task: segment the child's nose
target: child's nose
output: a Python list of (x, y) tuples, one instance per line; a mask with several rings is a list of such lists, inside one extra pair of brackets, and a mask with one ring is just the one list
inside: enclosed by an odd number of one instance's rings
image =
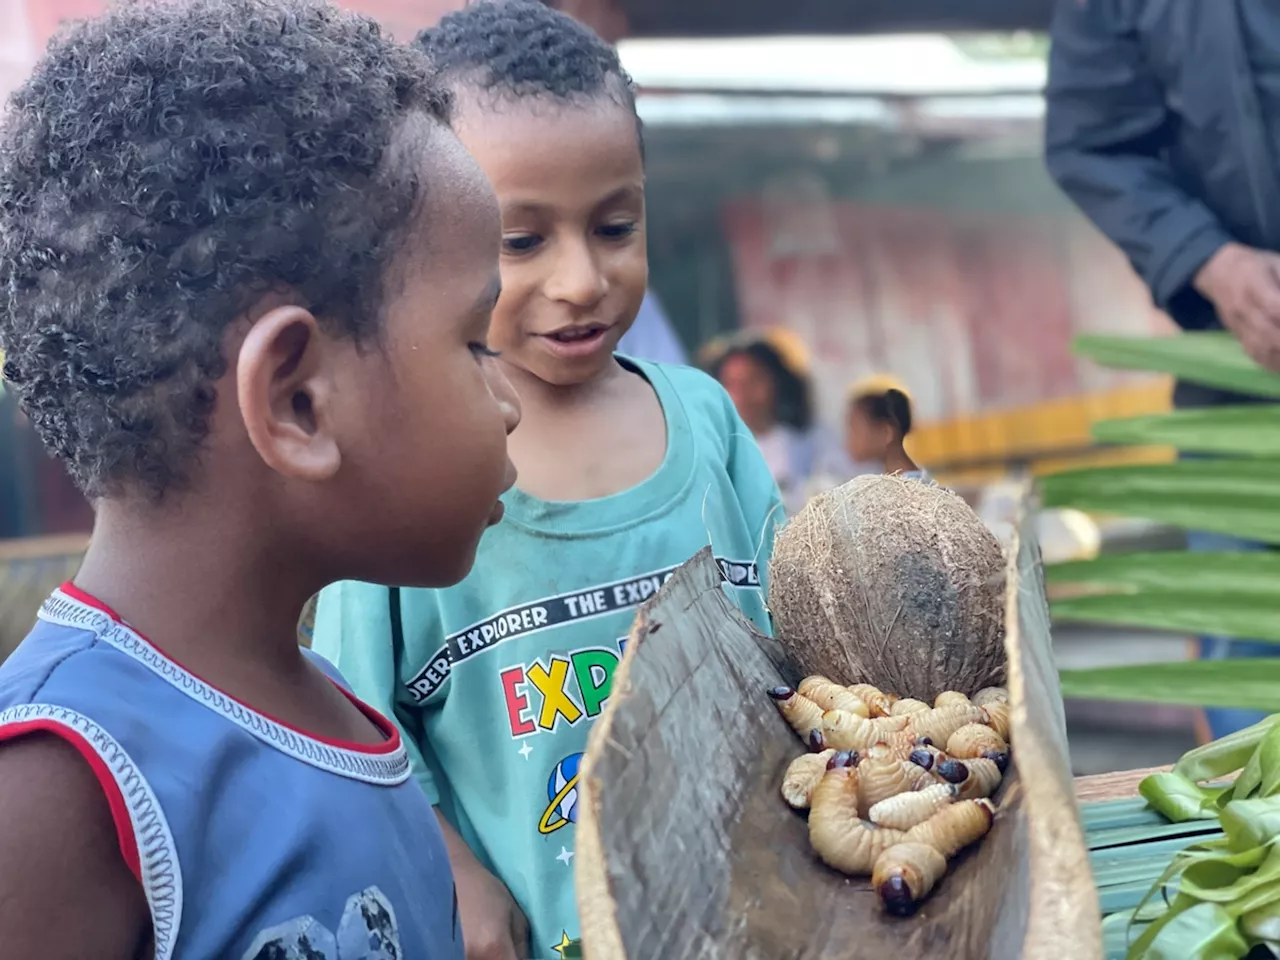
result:
[(588, 244), (584, 242), (563, 245), (553, 273), (547, 284), (547, 293), (550, 299), (568, 303), (581, 308), (592, 308), (603, 298), (608, 288), (608, 282)]

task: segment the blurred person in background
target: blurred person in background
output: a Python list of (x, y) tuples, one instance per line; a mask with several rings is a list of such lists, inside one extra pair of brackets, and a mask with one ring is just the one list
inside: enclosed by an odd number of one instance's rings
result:
[(726, 389), (745, 424), (751, 430), (780, 489), (788, 515), (795, 515), (816, 491), (848, 479), (854, 472), (839, 446), (814, 421), (807, 350), (797, 336), (782, 328), (773, 328), (764, 333), (748, 332), (709, 344), (699, 355), (703, 365)]
[(780, 490), (788, 513), (792, 513), (803, 505), (803, 489), (811, 468), (812, 450), (807, 436), (812, 417), (808, 387), (804, 380), (789, 368), (776, 348), (762, 339), (732, 344), (725, 349), (710, 371), (727, 391), (744, 423), (751, 431)]
[[(1047, 93), (1046, 148), (1048, 168), (1062, 189), (1125, 254), (1151, 291), (1156, 304), (1186, 330), (1228, 329), (1257, 363), (1280, 372), (1280, 239), (1280, 3), (1270, 0), (1195, 3), (1160, 0), (1059, 0), (1053, 24)], [(1188, 408), (1255, 402), (1259, 399), (1181, 382), (1175, 387), (1174, 406)], [(1201, 641), (1202, 658), (1280, 656), (1276, 645), (1208, 637)], [(1240, 710), (1206, 710), (1210, 732), (1215, 739), (1262, 718), (1262, 714)], [(1265, 550), (1261, 544), (1223, 535), (1192, 533), (1188, 548), (1199, 551)]]
[(853, 384), (849, 390), (845, 426), (846, 451), (853, 461), (861, 463), (873, 462), (879, 465), (880, 472), (928, 480), (928, 473), (917, 466), (905, 449), (904, 442), (912, 427), (911, 402), (905, 388), (892, 379), (881, 377)]

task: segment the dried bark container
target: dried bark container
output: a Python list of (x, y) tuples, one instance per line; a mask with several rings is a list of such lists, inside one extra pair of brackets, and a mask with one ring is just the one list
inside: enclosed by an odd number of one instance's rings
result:
[(1064, 960), (1097, 960), (1102, 957), (1098, 907), (1072, 787), (1061, 698), (1050, 645), (1048, 616), (1035, 542), (1025, 538), (1011, 548), (1006, 580), (1006, 639), (1015, 759), (999, 795), (996, 825), (979, 846), (957, 859), (933, 895), (913, 918), (884, 916), (867, 880), (845, 878), (822, 865), (810, 850), (804, 820), (785, 807), (777, 792), (783, 770), (799, 751), (797, 739), (765, 698), (766, 687), (799, 678), (783, 647), (755, 633), (721, 590), (715, 564), (706, 550), (684, 566), (640, 612), (605, 714), (593, 730), (583, 764), (575, 862), (584, 953), (588, 960), (796, 960), (938, 956), (956, 960), (1055, 956)]

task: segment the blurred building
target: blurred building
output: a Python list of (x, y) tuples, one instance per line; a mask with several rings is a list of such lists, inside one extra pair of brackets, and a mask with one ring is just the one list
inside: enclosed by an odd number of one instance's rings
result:
[[(1118, 456), (1093, 449), (1088, 426), (1099, 418), (1166, 409), (1169, 385), (1151, 377), (1107, 371), (1071, 356), (1070, 341), (1084, 332), (1147, 334), (1171, 328), (1117, 250), (1076, 213), (1045, 174), (1041, 158), (1043, 47), (994, 55), (944, 34), (888, 37), (760, 38), (701, 41), (633, 40), (622, 45), (624, 61), (640, 84), (650, 155), (651, 264), (654, 284), (693, 343), (732, 326), (788, 326), (811, 346), (820, 404), (828, 418), (836, 418), (847, 382), (873, 372), (892, 372), (909, 384), (922, 428), (912, 438), (912, 455), (951, 483), (987, 483), (1013, 466), (1048, 471), (1064, 463)], [(1168, 451), (1125, 451), (1121, 458), (1164, 458)]]

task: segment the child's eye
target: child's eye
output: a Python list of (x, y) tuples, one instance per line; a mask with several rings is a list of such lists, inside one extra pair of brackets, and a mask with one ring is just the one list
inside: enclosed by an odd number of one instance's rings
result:
[(634, 234), (637, 228), (637, 224), (633, 222), (623, 222), (604, 225), (597, 229), (598, 234), (607, 239), (623, 239)]
[(532, 234), (520, 234), (503, 237), (503, 247), (506, 252), (513, 253), (523, 253), (531, 251), (541, 244), (543, 238)]
[(496, 358), (500, 356), (500, 352), (492, 350), (487, 344), (476, 342), (469, 344), (469, 348), (474, 355), (479, 359), (486, 358)]

